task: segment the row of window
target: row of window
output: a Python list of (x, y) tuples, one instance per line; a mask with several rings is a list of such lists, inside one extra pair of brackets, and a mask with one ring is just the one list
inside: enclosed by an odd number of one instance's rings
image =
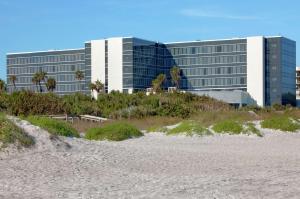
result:
[[(246, 77), (242, 76), (244, 77), (240, 77), (220, 78), (209, 78), (185, 79), (181, 80), (181, 87), (187, 88), (194, 87), (200, 87), (219, 86), (245, 86), (246, 84)], [(145, 79), (133, 79), (133, 83), (131, 78), (128, 79), (124, 79), (123, 84), (126, 85), (131, 85), (132, 83), (136, 86), (141, 86), (146, 87), (151, 85), (151, 79), (143, 78)]]
[(48, 73), (59, 72), (74, 72), (78, 70), (83, 70), (85, 69), (85, 65), (83, 64), (67, 64), (65, 65), (44, 66), (38, 66), (20, 67), (8, 67), (8, 74), (33, 74), (37, 72), (43, 71)]
[(228, 44), (224, 45), (220, 45), (208, 46), (192, 47), (176, 48), (171, 48), (170, 51), (173, 57), (174, 56), (180, 55), (197, 54), (203, 54), (218, 53), (222, 53), (241, 52), (245, 52), (246, 50), (246, 44)]
[(237, 74), (246, 74), (246, 66), (237, 66), (235, 67), (219, 67), (201, 68), (194, 68), (182, 69), (182, 72), (183, 76), (195, 76), (212, 75), (220, 75)]
[[(142, 64), (147, 65), (169, 66), (178, 65), (178, 66), (199, 65), (217, 64), (238, 63), (243, 63), (247, 62), (247, 58), (246, 55), (229, 55), (227, 56), (206, 56), (186, 58), (176, 58), (162, 59), (158, 59), (158, 60), (152, 57), (134, 57), (133, 62), (138, 65)], [(132, 59), (131, 56), (124, 56), (124, 62), (131, 62)]]
[(171, 59), (167, 59), (166, 61), (166, 65), (176, 65), (181, 66), (194, 65), (198, 65), (217, 64), (238, 63), (243, 63), (247, 62), (247, 60), (246, 55), (233, 55), (229, 56), (212, 56), (193, 58), (185, 58)]
[(235, 86), (246, 85), (246, 77), (234, 77), (230, 78), (214, 78), (198, 79), (194, 79), (182, 80), (182, 86), (185, 87), (198, 87), (217, 86)]
[(172, 56), (183, 55), (202, 54), (221, 53), (242, 52), (246, 52), (246, 48), (247, 48), (246, 44), (241, 43), (237, 44), (233, 44), (211, 45), (206, 45), (195, 47), (196, 46), (182, 47), (168, 47), (166, 48), (156, 47), (153, 45), (143, 45), (133, 46), (133, 48), (131, 42), (123, 45), (123, 49), (127, 50), (131, 50), (133, 49), (134, 53), (139, 56), (148, 55), (154, 55), (156, 54), (164, 56)]
[[(76, 77), (75, 79), (75, 74), (60, 74), (58, 75), (47, 75), (48, 78), (51, 78), (49, 77), (56, 79), (56, 81), (60, 82), (71, 81), (71, 82), (73, 81), (77, 81)], [(16, 82), (17, 84), (22, 83), (32, 83), (32, 76), (20, 76), (22, 77), (17, 77), (17, 81)], [(10, 83), (12, 83), (11, 81)]]
[(10, 65), (27, 64), (46, 63), (66, 62), (75, 61), (84, 61), (85, 59), (85, 55), (81, 53), (82, 54), (75, 54), (57, 55), (39, 56), (26, 57), (8, 58), (7, 60), (7, 64)]
[[(67, 84), (65, 85), (57, 85), (55, 91), (62, 92), (69, 92), (84, 91), (85, 89), (85, 85), (83, 84)], [(40, 89), (35, 85), (32, 85), (28, 86), (17, 86), (17, 90), (29, 90), (36, 91)], [(9, 92), (11, 92), (15, 90), (11, 85), (10, 87), (8, 87)], [(43, 87), (43, 91), (47, 91), (46, 87), (45, 86), (41, 86)]]
[[(213, 75), (220, 75), (225, 74), (223, 75), (234, 74), (246, 74), (247, 71), (246, 66), (234, 66), (230, 67), (216, 67), (196, 68), (192, 68), (182, 69), (182, 75), (185, 76), (194, 76)], [(149, 68), (135, 68), (134, 67), (133, 72), (131, 67), (124, 67), (124, 73), (132, 73), (136, 76), (140, 75), (145, 76), (155, 76), (157, 75), (157, 71), (153, 69)], [(170, 70), (161, 70), (161, 73), (168, 74)]]

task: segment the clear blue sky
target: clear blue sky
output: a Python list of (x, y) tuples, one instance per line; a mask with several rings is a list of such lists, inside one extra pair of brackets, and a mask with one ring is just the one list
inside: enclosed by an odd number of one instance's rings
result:
[[(116, 36), (133, 36), (162, 42), (203, 39), (216, 39), (262, 35), (282, 35), (297, 41), (297, 48), (300, 49), (300, 2), (299, 0), (284, 1), (280, 0), (251, 0), (246, 1), (228, 0), (188, 0), (182, 1), (166, 0), (63, 0), (0, 0), (0, 78), (4, 79), (6, 75), (6, 53), (10, 52), (73, 48), (82, 48), (85, 41)], [(300, 65), (300, 50), (297, 50), (297, 64)]]

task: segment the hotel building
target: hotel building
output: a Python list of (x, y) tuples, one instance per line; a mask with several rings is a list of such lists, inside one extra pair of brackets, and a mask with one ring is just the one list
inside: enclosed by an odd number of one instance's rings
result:
[[(208, 95), (235, 105), (256, 104), (260, 106), (268, 106), (275, 103), (282, 104), (295, 104), (296, 82), (295, 76), (296, 60), (296, 42), (281, 36), (270, 37), (256, 36), (252, 37), (217, 40), (191, 41), (168, 43), (155, 42), (132, 37), (122, 37), (88, 41), (83, 48), (77, 49), (44, 51), (40, 52), (12, 53), (7, 54), (7, 72), (8, 88), (11, 93), (14, 89), (14, 85), (8, 80), (11, 75), (17, 76), (16, 86), (17, 90), (27, 89), (35, 91), (37, 86), (32, 83), (32, 78), (35, 73), (41, 71), (47, 72), (47, 77), (52, 77), (56, 79), (57, 85), (55, 91), (59, 96), (76, 92), (91, 93), (88, 87), (89, 83), (99, 80), (105, 84), (105, 91), (110, 92), (114, 90), (130, 93), (151, 87), (151, 81), (160, 73), (166, 74), (167, 80), (164, 84), (164, 89), (172, 86), (169, 70), (174, 66), (178, 66), (181, 70), (180, 89), (201, 95)], [(79, 81), (75, 77), (76, 70), (81, 70), (84, 74), (84, 79)], [(42, 90), (46, 91), (44, 81)]]

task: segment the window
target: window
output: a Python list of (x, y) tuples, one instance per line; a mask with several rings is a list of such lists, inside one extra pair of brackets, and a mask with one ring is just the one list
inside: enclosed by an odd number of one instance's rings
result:
[(196, 54), (196, 48), (195, 47), (191, 47), (190, 50), (191, 54)]

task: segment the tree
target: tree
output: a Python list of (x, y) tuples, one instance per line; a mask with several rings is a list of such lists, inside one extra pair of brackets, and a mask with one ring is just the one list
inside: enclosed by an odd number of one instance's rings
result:
[(47, 74), (48, 73), (41, 71), (40, 74), (40, 78), (42, 82), (43, 80), (46, 84)]
[(6, 91), (6, 85), (4, 80), (0, 79), (0, 92), (2, 92)]
[(80, 85), (80, 81), (84, 79), (84, 75), (83, 71), (77, 70), (75, 73), (75, 77), (78, 81), (79, 79), (79, 91), (81, 91)]
[(17, 79), (16, 75), (12, 75), (8, 77), (10, 78), (9, 79), (12, 84), (13, 84), (14, 88), (15, 91), (16, 89), (16, 83)]
[(45, 81), (47, 77), (47, 73), (42, 71), (40, 72), (36, 72), (33, 77), (32, 80), (32, 82), (36, 84), (36, 86), (40, 86), (39, 87), (41, 94), (43, 91), (41, 83), (42, 81), (46, 82)]
[(155, 78), (152, 82), (152, 87), (154, 92), (158, 92), (161, 91), (162, 84), (163, 84), (166, 79), (166, 75), (164, 74), (159, 74), (156, 79)]
[(104, 88), (104, 84), (99, 80), (98, 79), (95, 83), (95, 89), (97, 93), (98, 93), (102, 92)]
[(41, 81), (45, 81), (44, 82), (46, 85), (47, 73), (42, 71), (40, 73), (39, 71), (40, 81), (39, 83), (40, 87), (40, 92), (43, 92), (42, 85), (41, 86)]
[(56, 80), (55, 79), (50, 77), (50, 78), (47, 79), (46, 86), (47, 90), (53, 92), (55, 90), (56, 86)]
[(172, 80), (172, 82), (176, 87), (178, 90), (180, 85), (179, 84), (181, 78), (180, 75), (180, 68), (176, 66), (175, 66), (171, 68), (170, 73)]
[(94, 83), (90, 83), (89, 85), (89, 89), (93, 92), (96, 88), (96, 85)]
[(38, 93), (38, 85), (40, 85), (40, 78), (39, 73), (35, 73), (33, 77), (32, 78), (32, 83), (36, 85), (36, 89)]
[(90, 83), (89, 86), (90, 89), (93, 93), (94, 89), (97, 93), (98, 94), (101, 92), (103, 92), (104, 86), (104, 84), (100, 81), (98, 80), (94, 83)]

